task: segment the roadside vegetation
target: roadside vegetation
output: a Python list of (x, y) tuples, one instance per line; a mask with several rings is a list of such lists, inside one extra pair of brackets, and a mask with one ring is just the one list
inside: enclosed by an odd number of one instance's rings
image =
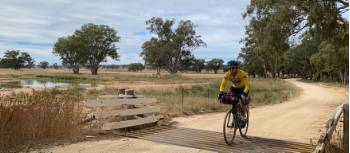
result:
[(249, 5), (243, 14), (244, 18), (250, 19), (249, 24), (246, 28), (246, 34), (243, 40), (244, 46), (239, 56), (244, 60), (244, 66), (251, 75), (257, 75), (265, 77), (281, 78), (282, 77), (293, 77), (297, 76), (316, 81), (321, 81), (326, 80), (337, 81), (343, 84), (348, 84), (349, 72), (349, 26), (347, 17), (343, 14), (348, 13), (349, 5), (348, 1), (339, 0), (305, 1), (269, 1), (251, 0)]
[(40, 144), (53, 142), (58, 139), (73, 139), (80, 134), (80, 124), (83, 117), (80, 102), (82, 99), (77, 92), (71, 91), (48, 90), (36, 91), (34, 90), (30, 93), (20, 93), (0, 97), (0, 114), (1, 118), (0, 127), (0, 152), (15, 152), (29, 148), (31, 145)]
[[(150, 82), (157, 84), (173, 84), (173, 87), (165, 88), (158, 88), (136, 89), (136, 94), (146, 97), (152, 97), (157, 99), (162, 108), (162, 112), (168, 115), (173, 116), (189, 115), (213, 112), (219, 112), (226, 111), (229, 106), (221, 104), (217, 101), (217, 96), (221, 78), (200, 78), (202, 79), (194, 78), (190, 78), (177, 75), (168, 75), (170, 76), (156, 77), (140, 77), (138, 81)], [(251, 87), (250, 94), (252, 98), (251, 106), (254, 107), (278, 103), (288, 100), (299, 95), (299, 89), (294, 85), (286, 81), (278, 79), (252, 79), (251, 82), (252, 86)], [(102, 95), (116, 95), (116, 89), (112, 88), (103, 88), (99, 90), (93, 89), (84, 91), (87, 99), (88, 98), (92, 99)], [(226, 89), (229, 90), (230, 83), (228, 83)], [(195, 83), (201, 83), (199, 85)], [(182, 86), (178, 84), (183, 84)]]
[[(221, 79), (212, 79), (208, 85), (196, 85), (189, 88), (178, 88), (174, 90), (170, 91), (154, 90), (148, 90), (140, 91), (140, 94), (144, 95), (147, 97), (153, 97), (158, 99), (159, 103), (162, 107), (164, 113), (167, 113), (172, 116), (187, 115), (198, 114), (212, 112), (220, 112), (228, 110), (229, 106), (227, 105), (220, 104), (217, 100), (218, 89), (221, 81)], [(287, 100), (292, 98), (298, 96), (300, 90), (295, 86), (285, 81), (281, 80), (267, 79), (269, 80), (261, 79), (255, 79), (251, 81), (252, 85), (250, 93), (252, 99), (251, 103), (251, 107), (255, 107), (265, 105), (280, 103)], [(229, 85), (225, 88), (228, 89)]]

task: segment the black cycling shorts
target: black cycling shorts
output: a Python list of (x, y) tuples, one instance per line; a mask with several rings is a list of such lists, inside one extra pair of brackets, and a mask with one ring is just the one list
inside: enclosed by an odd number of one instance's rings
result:
[[(230, 89), (233, 94), (239, 94), (239, 95), (244, 93), (244, 88), (246, 87), (241, 88), (237, 88), (231, 87)], [(249, 90), (248, 89), (247, 96), (249, 94)]]

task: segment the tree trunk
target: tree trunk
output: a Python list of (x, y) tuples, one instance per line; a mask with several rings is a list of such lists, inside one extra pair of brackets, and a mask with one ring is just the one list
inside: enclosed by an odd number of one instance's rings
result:
[(73, 74), (79, 74), (79, 66), (73, 66)]
[(93, 66), (89, 69), (91, 69), (91, 74), (93, 75), (97, 75), (98, 74), (97, 71), (98, 73), (98, 68), (100, 67), (96, 66)]
[(348, 70), (346, 69), (342, 70), (339, 72), (339, 75), (342, 85), (346, 85), (348, 81)]
[(264, 72), (263, 77), (266, 78), (267, 78), (267, 73), (266, 64), (263, 64), (263, 68)]
[(157, 76), (160, 76), (160, 68), (158, 66), (156, 69), (157, 72), (156, 73)]
[(345, 85), (348, 84), (349, 84), (349, 72), (348, 69), (344, 75), (345, 81)]

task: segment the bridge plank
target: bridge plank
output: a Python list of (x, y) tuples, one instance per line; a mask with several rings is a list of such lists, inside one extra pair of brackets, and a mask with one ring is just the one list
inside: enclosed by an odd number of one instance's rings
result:
[(109, 117), (112, 116), (126, 116), (142, 114), (151, 113), (155, 113), (160, 112), (160, 107), (158, 106), (154, 106), (156, 107), (148, 107), (140, 108), (130, 109), (118, 110), (114, 110), (106, 112), (107, 111), (99, 112), (93, 112), (93, 113), (88, 115), (88, 116), (92, 116), (93, 115), (96, 119)]
[(133, 126), (140, 125), (144, 124), (157, 122), (160, 118), (160, 116), (150, 116), (148, 117), (142, 118), (131, 120), (115, 122), (105, 123), (102, 127), (103, 130), (110, 130), (124, 128)]
[(157, 99), (153, 98), (137, 98), (133, 99), (108, 99), (90, 100), (86, 101), (85, 104), (88, 107), (101, 107), (110, 106), (127, 105), (145, 104), (153, 104), (157, 102)]

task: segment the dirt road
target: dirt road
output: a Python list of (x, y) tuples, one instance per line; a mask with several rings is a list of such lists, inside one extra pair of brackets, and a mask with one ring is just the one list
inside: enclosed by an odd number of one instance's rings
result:
[[(348, 94), (346, 90), (342, 88), (331, 87), (315, 83), (307, 83), (292, 79), (287, 80), (299, 87), (303, 90), (300, 96), (286, 102), (269, 106), (265, 106), (251, 109), (251, 116), (248, 135), (254, 138), (249, 144), (251, 152), (255, 147), (259, 148), (263, 141), (279, 142), (283, 143), (292, 142), (309, 143), (311, 139), (318, 139), (320, 131), (323, 127), (325, 122), (335, 110), (337, 106), (344, 102), (348, 101)], [(88, 153), (99, 152), (186, 152), (215, 152), (215, 146), (211, 148), (210, 144), (214, 144), (216, 140), (219, 145), (224, 145), (221, 136), (224, 113), (213, 113), (215, 114), (196, 115), (196, 116), (176, 118), (173, 120), (177, 121), (177, 129), (172, 132), (175, 137), (180, 135), (184, 140), (176, 140), (176, 138), (157, 138), (157, 133), (153, 136), (145, 136), (144, 139), (126, 138), (121, 138), (113, 140), (103, 140), (99, 141), (83, 142), (66, 146), (60, 146), (43, 150), (55, 153), (66, 152), (84, 152)], [(189, 145), (189, 139), (195, 139), (197, 138), (189, 136), (197, 132), (202, 132), (196, 136), (208, 134), (208, 140), (199, 140), (199, 145)], [(244, 143), (239, 136), (237, 141)], [(180, 141), (177, 143), (170, 143), (173, 141)], [(181, 146), (181, 141), (186, 143)], [(209, 139), (214, 139), (210, 143)], [(203, 147), (199, 146), (201, 142)]]

